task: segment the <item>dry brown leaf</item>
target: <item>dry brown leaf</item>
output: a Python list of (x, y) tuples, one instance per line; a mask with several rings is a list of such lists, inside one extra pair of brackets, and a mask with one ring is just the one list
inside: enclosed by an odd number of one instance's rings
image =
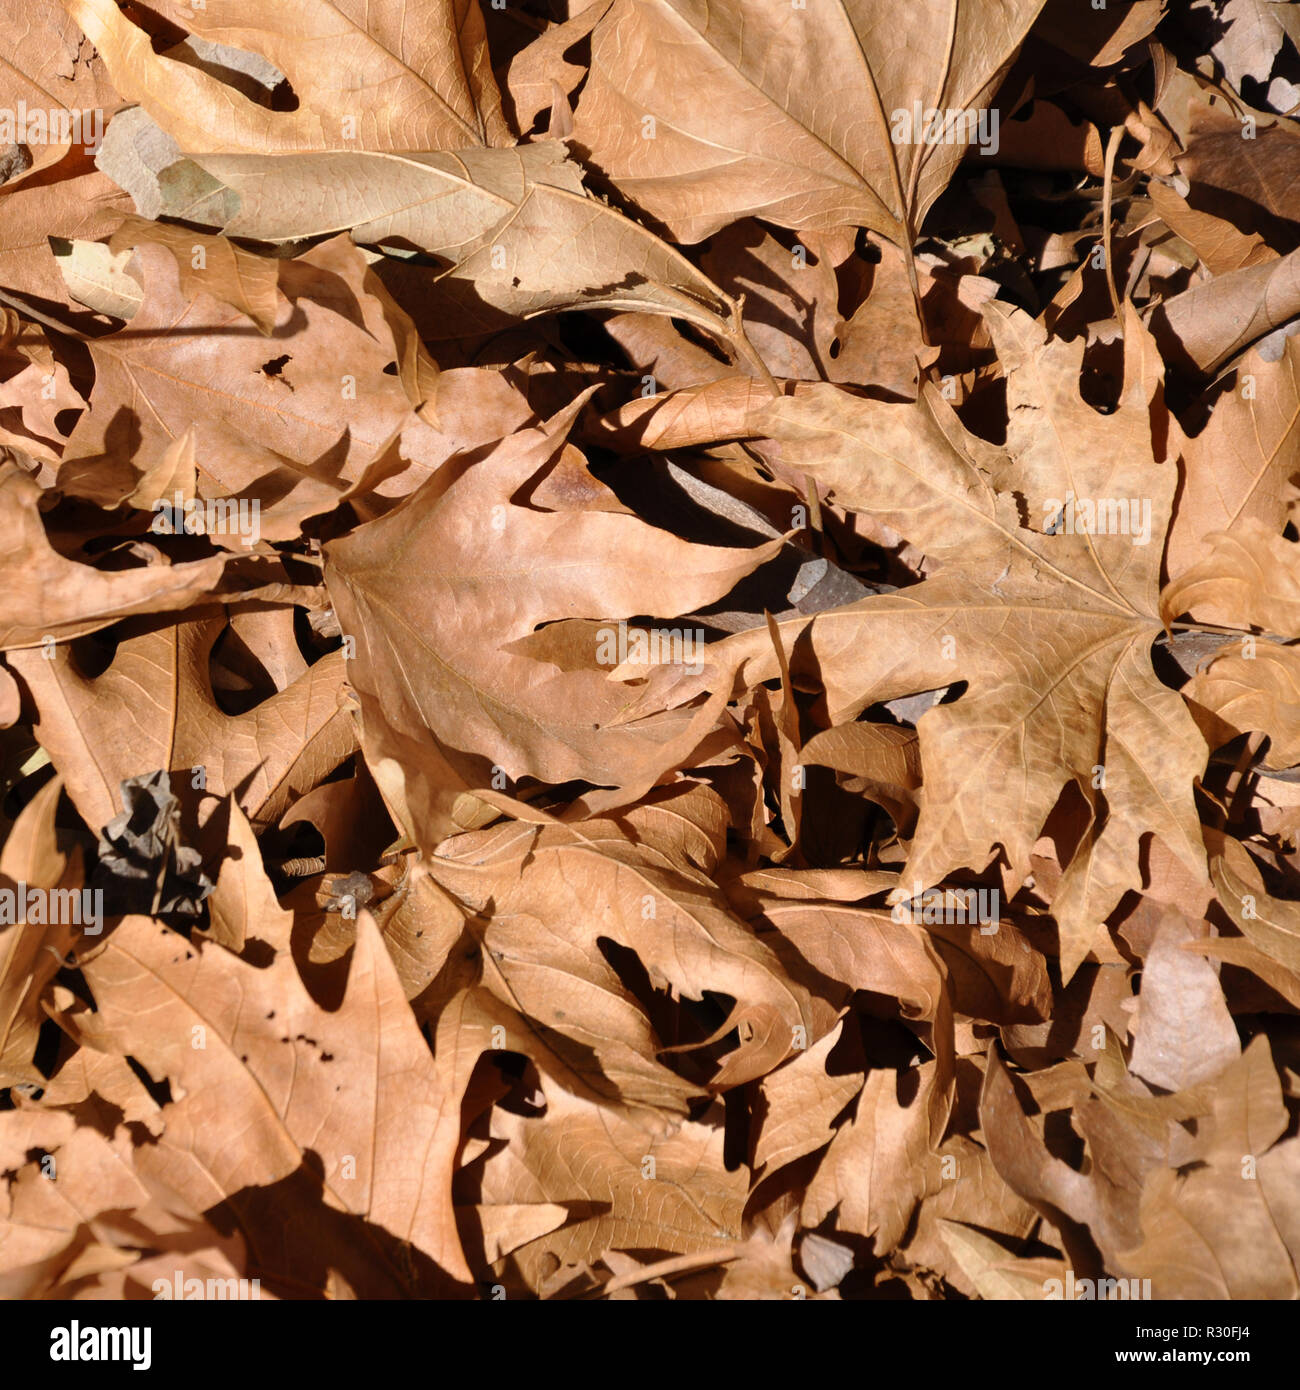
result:
[(512, 149), (461, 150), (455, 154), (338, 153), (291, 156), (197, 155), (162, 172), (161, 183), (165, 210), (220, 227), (226, 235), (279, 243), (348, 230), (355, 241), (406, 253), (416, 250), (453, 263), (434, 286), (460, 337), (499, 329), (519, 318), (573, 308), (626, 310), (671, 315), (700, 326), (752, 361), (753, 352), (743, 337), (735, 305), (683, 255), (648, 230), (583, 190), (583, 173), (559, 142), (547, 140)]
[[(54, 814), (64, 786), (57, 777), (49, 781), (17, 817), (0, 853), (0, 878), (19, 915), (0, 929), (0, 1079), (4, 1085), (39, 1084), (43, 1076), (32, 1064), (43, 1016), (41, 1001), (46, 987), (60, 968), (66, 953), (85, 933), (96, 934), (104, 928), (102, 920), (96, 920), (92, 899), (82, 893), (84, 879), (79, 866), (80, 855), (67, 856), (58, 848)], [(75, 912), (50, 910), (62, 900), (71, 909), (76, 895)], [(56, 890), (60, 896), (46, 898), (48, 890)]]
[[(1101, 923), (1127, 888), (1141, 886), (1137, 855), (1141, 838), (1154, 830), (1193, 871), (1204, 864), (1190, 788), (1204, 765), (1205, 748), (1182, 701), (1157, 681), (1147, 652), (1158, 631), (1159, 537), (1170, 513), (1175, 481), (1170, 465), (1155, 463), (1148, 401), (1154, 389), (1139, 326), (1131, 321), (1124, 400), (1116, 414), (1101, 416), (1077, 395), (1078, 347), (1052, 341), (1022, 313), (991, 308), (989, 321), (1003, 356), (1014, 410), (1006, 457), (968, 435), (933, 392), (915, 406), (880, 405), (817, 386), (758, 411), (752, 428), (779, 440), (786, 461), (824, 483), (834, 501), (882, 518), (948, 566), (919, 586), (780, 626), (784, 643), (812, 645), (831, 723), (852, 719), (872, 702), (967, 681), (962, 699), (933, 709), (918, 722), (924, 782), (920, 818), (903, 879), (928, 888), (958, 868), (984, 869), (1000, 844), (1009, 858), (1013, 889), (1027, 876), (1032, 845), (1071, 771), (1075, 783), (1100, 812), (1098, 770), (1105, 778), (1107, 816), (1087, 834), (1054, 901), (1067, 977), (1086, 953)], [(709, 649), (710, 683), (726, 674), (750, 684), (774, 674), (763, 643), (745, 633)], [(1075, 525), (1073, 498), (1108, 506), (1128, 524), (1102, 532)], [(1129, 471), (1141, 454), (1148, 459), (1140, 489)], [(692, 688), (675, 670), (662, 686)], [(1160, 748), (1148, 761), (1133, 751)]]
[(8, 466), (0, 472), (0, 506), (11, 540), (0, 562), (0, 580), (5, 594), (4, 611), (0, 618), (0, 647), (8, 651), (44, 647), (95, 631), (134, 614), (176, 611), (190, 607), (220, 585), (226, 558), (221, 556), (175, 564), (160, 561), (133, 569), (102, 570), (66, 557), (54, 548), (40, 516), (41, 489), (20, 471)]
[[(668, 619), (717, 598), (776, 551), (777, 541), (748, 550), (694, 546), (618, 512), (537, 511), (514, 500), (562, 449), (573, 412), (517, 435), (471, 466), (447, 470), (403, 506), (359, 535), (329, 546), (326, 579), (345, 630), (356, 637), (356, 657), (348, 674), (362, 701), (363, 743), (379, 784), (390, 794), (378, 765), (404, 747), (428, 751), (408, 766), (405, 790), (396, 793), (430, 825), (449, 794), (436, 795), (427, 773), (439, 764), (462, 767), (463, 789), (489, 783), (493, 764), (512, 780), (527, 775), (621, 785), (667, 754), (673, 738), (692, 728), (689, 716), (623, 725), (630, 701), (624, 686), (606, 678), (619, 658), (619, 624), (652, 606)], [(517, 650), (541, 622), (603, 615), (614, 619), (606, 634), (612, 659), (603, 670), (599, 652), (587, 647), (582, 668), (574, 671)], [(420, 678), (400, 678), (401, 700), (379, 694), (391, 671), (401, 671), (415, 650), (426, 653)], [(422, 591), (411, 589), (404, 571), (412, 563), (440, 577)], [(497, 539), (492, 550), (483, 549), (481, 520), (486, 515)]]
[[(153, 244), (139, 248), (146, 291), (145, 302), (128, 327), (93, 343), (98, 374), (90, 408), (69, 440), (59, 486), (110, 508), (139, 488), (143, 471), (159, 463), (172, 442), (193, 428), (200, 497), (243, 500), (246, 523), (216, 535), (243, 550), (260, 537), (277, 540), (298, 537), (304, 519), (331, 509), (355, 490), (380, 489), (391, 497), (409, 490), (463, 441), (445, 438), (418, 418), (401, 383), (384, 370), (401, 352), (380, 302), (368, 293), (367, 271), (356, 249), (339, 239), (318, 247), (300, 262), (280, 263), (277, 332), (291, 339), (286, 353), (266, 341), (244, 314), (212, 297), (205, 286), (227, 293), (237, 286), (179, 270), (172, 252)], [(332, 358), (340, 370), (321, 375), (318, 364)], [(223, 351), (213, 355), (210, 334), (224, 338)]]
[(1279, 359), (1267, 362), (1252, 349), (1241, 362), (1235, 388), (1221, 397), (1204, 431), (1182, 445), (1185, 486), (1176, 515), (1170, 528), (1166, 563), (1170, 577), (1176, 579), (1201, 557), (1209, 534), (1238, 532), (1253, 522), (1271, 531), (1281, 531), (1287, 522), (1289, 499), (1295, 495), (1296, 480), (1300, 475), (1300, 342), (1288, 338)]
[[(138, 1162), (151, 1179), (203, 1210), (229, 1199), (238, 1213), (241, 1192), (302, 1175), (302, 1187), (316, 1181), (319, 1205), (351, 1216), (356, 1239), (369, 1226), (410, 1244), (453, 1279), (468, 1280), (451, 1207), (451, 1176), (460, 1136), (458, 1099), (429, 1055), (371, 918), (361, 916), (342, 1009), (328, 1015), (309, 997), (283, 953), (264, 971), (245, 964), (215, 943), (192, 947), (181, 936), (142, 918), (124, 918), (84, 970), (98, 1005), (96, 1013), (78, 1016), (77, 1028), (98, 1050), (133, 1055), (157, 1077), (180, 1087), (179, 1098), (162, 1107), (163, 1136)], [(396, 1250), (378, 1247), (373, 1258), (400, 1288), (409, 1277), (395, 1261)], [(320, 1177), (305, 1177), (309, 1149)], [(292, 1270), (271, 1265), (266, 1274), (285, 1278)], [(130, 996), (139, 1002), (129, 1011), (113, 1003)]]
[(1300, 1232), (1293, 1197), (1300, 1158), (1300, 1142), (1293, 1138), (1278, 1142), (1287, 1127), (1286, 1111), (1265, 1038), (1259, 1037), (1223, 1077), (1218, 1087), (1202, 1161), (1184, 1175), (1168, 1167), (1154, 1170), (1143, 1189), (1140, 1216), (1141, 1242), (1120, 1257), (1133, 1275), (1149, 1280), (1155, 1298), (1294, 1298), (1300, 1288), (1296, 1262), (1300, 1255)]
[[(864, 225), (910, 247), (916, 231), (965, 153), (965, 143), (894, 140), (914, 108), (973, 113), (986, 108), (1043, 0), (1015, 0), (997, 6), (964, 0), (924, 0), (907, 31), (897, 28), (886, 0), (845, 0), (794, 10), (782, 0), (618, 0), (593, 31), (591, 71), (576, 109), (574, 145), (631, 200), (683, 242), (697, 242), (743, 214), (797, 229)], [(674, 53), (674, 83), (660, 83), (646, 55), (665, 46)], [(701, 89), (718, 94), (712, 103), (698, 102)]]
[(100, 828), (121, 810), (120, 784), (126, 779), (160, 768), (176, 773), (176, 789), (195, 793), (206, 820), (220, 798), (235, 792), (246, 815), (259, 822), (278, 820), (292, 798), (323, 780), (355, 747), (354, 733), (338, 703), (345, 666), (340, 653), (325, 657), (288, 687), (240, 716), (227, 715), (216, 701), (207, 664), (224, 625), (220, 616), (207, 616), (175, 626), (123, 636), (107, 669), (87, 677), (64, 646), (49, 660), (39, 651), (10, 653), (8, 659), (31, 690), (38, 711), (38, 734), (56, 766), (64, 770), (69, 794), (89, 825)]
[[(5, 49), (0, 66), (0, 109), (5, 114), (0, 126), (0, 159), (6, 171), (0, 182), (8, 189), (63, 160), (75, 148), (93, 147), (103, 134), (106, 107), (115, 107), (119, 101), (98, 58), (80, 51), (80, 37), (76, 26), (57, 4), (31, 4), (23, 0), (4, 0), (0, 7), (0, 22), (6, 34)], [(11, 161), (11, 154), (20, 150), (26, 154)]]
[(1216, 971), (1208, 960), (1182, 948), (1196, 939), (1188, 924), (1172, 913), (1164, 921), (1144, 959), (1137, 1027), (1130, 1066), (1133, 1073), (1147, 1082), (1172, 1092), (1186, 1090), (1221, 1073), (1242, 1051), (1234, 1023), (1226, 1005)]
[(655, 1061), (668, 1040), (657, 1045), (643, 1007), (598, 950), (601, 936), (637, 954), (653, 988), (696, 1000), (709, 993), (737, 1001), (713, 1029), (682, 1049), (719, 1041), (737, 1028), (740, 1045), (726, 1055), (710, 1085), (721, 1089), (764, 1074), (795, 1050), (799, 1039), (814, 1041), (806, 990), (789, 979), (776, 953), (733, 916), (705, 878), (689, 869), (643, 823), (637, 844), (625, 839), (618, 826), (590, 820), (575, 828), (513, 825), (452, 840), (428, 864), (434, 877), (473, 911), (493, 913), (482, 935), (486, 985), (499, 999), (571, 1043), (566, 1068), (574, 1070), (573, 1056), (587, 1054), (599, 1062), (599, 1070), (582, 1077), (582, 1090), (610, 1089), (630, 1101), (674, 1109), (701, 1090)]
[(1207, 535), (1208, 553), (1174, 579), (1161, 595), (1161, 614), (1167, 623), (1185, 612), (1205, 623), (1216, 623), (1245, 632), (1254, 629), (1286, 637), (1300, 629), (1300, 545), (1252, 519), (1243, 519), (1230, 531)]
[(718, 1250), (718, 1260), (726, 1259), (740, 1240), (746, 1181), (742, 1171), (727, 1173), (723, 1163), (721, 1131), (710, 1125), (684, 1120), (665, 1123), (646, 1116), (636, 1118), (597, 1108), (561, 1090), (547, 1088), (543, 1115), (520, 1115), (498, 1108), (493, 1111), (492, 1138), (505, 1141), (484, 1159), (478, 1185), (485, 1199), (496, 1202), (564, 1205), (570, 1213), (566, 1225), (514, 1252), (514, 1265), (528, 1285), (535, 1286), (549, 1267), (562, 1269), (601, 1257), (610, 1248), (682, 1254)]
[(1230, 646), (1211, 662), (1207, 669), (1194, 676), (1184, 691), (1187, 699), (1212, 712), (1219, 724), (1214, 725), (1215, 742), (1226, 742), (1240, 732), (1257, 731), (1269, 736), (1269, 751), (1260, 759), (1264, 768), (1285, 769), (1300, 764), (1300, 654), (1293, 648), (1244, 639), (1239, 656)]
[[(0, 1297), (49, 1303), (187, 1298), (698, 1301), (1292, 1298), (1300, 1292), (1295, 1109), (1300, 1093), (1300, 594), (1295, 159), (1300, 23), (1276, 0), (1086, 5), (1074, 0), (365, 0), (22, 0), (0, 0), (0, 517), (10, 521), (0, 667)], [(935, 1376), (970, 1351), (953, 1337), (925, 1346)], [(105, 137), (86, 146), (61, 127), (74, 112)], [(1075, 1359), (1114, 1360), (1113, 1338), (1091, 1337)]]
[(1173, 362), (1186, 370), (1210, 374), (1283, 326), (1292, 331), (1291, 321), (1300, 316), (1300, 251), (1284, 257), (1228, 272), (1188, 289), (1161, 304), (1151, 316), (1151, 328), (1163, 350)]
[(242, 150), (291, 152), (355, 148), (373, 150), (459, 148), (507, 141), (478, 7), (463, 0), (419, 0), (418, 6), (367, 6), (352, 0), (306, 0), (291, 12), (243, 2), (195, 8), (179, 0), (159, 0), (153, 8), (194, 35), (260, 54), (289, 79), (299, 103), (293, 111), (270, 111), (199, 67), (154, 52), (147, 33), (133, 24), (111, 0), (66, 0), (67, 10), (99, 52), (120, 93), (139, 104), (188, 151)]

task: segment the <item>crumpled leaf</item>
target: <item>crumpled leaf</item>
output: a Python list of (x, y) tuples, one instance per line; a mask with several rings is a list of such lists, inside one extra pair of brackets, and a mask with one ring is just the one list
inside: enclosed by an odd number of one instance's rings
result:
[(147, 915), (175, 914), (194, 917), (215, 885), (200, 869), (202, 857), (197, 850), (180, 842), (180, 802), (172, 795), (167, 771), (161, 770), (124, 780), (120, 791), (124, 810), (100, 830), (99, 859), (91, 884), (103, 892), (106, 909), (112, 916), (139, 911)]
[(219, 226), (225, 235), (277, 242), (348, 231), (355, 241), (395, 250), (424, 252), (453, 264), (436, 280), (462, 336), (498, 328), (516, 318), (578, 307), (649, 312), (680, 317), (725, 340), (740, 332), (734, 304), (677, 250), (584, 190), (581, 171), (558, 141), (539, 141), (518, 148), (406, 154), (352, 151), (279, 157), (247, 154), (194, 156), (162, 171), (160, 181), (164, 210)]

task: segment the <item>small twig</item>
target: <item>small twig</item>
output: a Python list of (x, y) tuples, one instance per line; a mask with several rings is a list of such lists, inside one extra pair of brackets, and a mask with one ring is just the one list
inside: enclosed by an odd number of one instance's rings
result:
[(920, 289), (913, 246), (914, 233), (909, 223), (905, 228), (902, 249), (909, 285), (913, 298), (922, 344), (926, 347), (932, 346), (926, 322), (923, 298)]
[(26, 304), (19, 298), (14, 297), (0, 289), (0, 304), (5, 304), (26, 318), (62, 334), (78, 338), (86, 336), (83, 331), (66, 321), (62, 321)]
[[(1078, 201), (1094, 202), (1104, 199), (1105, 189), (1093, 186), (1088, 186), (1086, 174), (1078, 186), (1058, 192), (1034, 191), (1035, 202), (1056, 203)], [(1139, 175), (1135, 173), (1119, 183), (1116, 191), (1119, 198), (1127, 197), (1139, 183)]]

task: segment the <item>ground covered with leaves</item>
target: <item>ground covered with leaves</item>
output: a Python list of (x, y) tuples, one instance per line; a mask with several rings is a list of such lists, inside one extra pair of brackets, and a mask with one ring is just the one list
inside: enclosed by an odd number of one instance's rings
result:
[(493, 0), (0, 0), (0, 1216), (3, 1297), (554, 1298), (1293, 1298), (1300, 1294), (1300, 545), (1292, 518), (1300, 480), (1300, 6), (1263, 0)]

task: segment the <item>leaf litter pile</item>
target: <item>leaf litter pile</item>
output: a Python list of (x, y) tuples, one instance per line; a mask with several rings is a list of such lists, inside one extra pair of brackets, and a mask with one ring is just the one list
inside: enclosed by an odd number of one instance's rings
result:
[(0, 1294), (11, 1299), (148, 1297), (778, 1299), (1296, 1298), (1300, 1285), (1300, 543), (1293, 520), (1300, 461), (1300, 6), (1259, 0), (795, 0), (299, 0), (294, 6), (239, 0), (0, 0), (0, 690), (4, 787), (0, 909)]

